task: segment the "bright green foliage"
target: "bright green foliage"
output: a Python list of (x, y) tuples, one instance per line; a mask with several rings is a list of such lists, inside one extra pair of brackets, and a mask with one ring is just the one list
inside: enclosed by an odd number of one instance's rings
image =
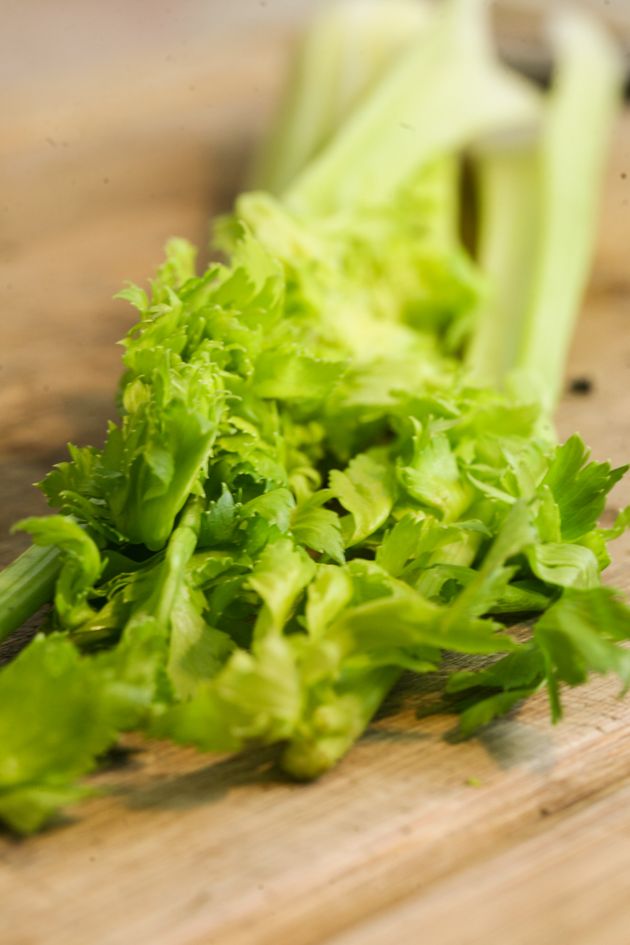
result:
[(610, 589), (599, 588), (590, 592), (575, 590), (567, 593), (543, 615), (535, 627), (534, 640), (544, 657), (552, 711), (555, 719), (561, 716), (558, 682), (564, 682), (574, 686), (585, 682), (590, 672), (618, 674), (622, 683), (624, 693), (630, 686), (630, 652), (615, 645), (630, 637), (630, 609), (616, 597)]
[[(460, 731), (467, 736), (546, 684), (555, 718), (560, 714), (559, 684), (577, 685), (592, 672), (613, 671), (630, 684), (627, 652), (617, 644), (630, 637), (629, 610), (600, 584), (609, 542), (629, 524), (627, 509), (608, 531), (597, 527), (608, 494), (626, 470), (592, 462), (579, 436), (558, 447), (551, 430), (548, 391), (557, 389), (561, 376), (550, 377), (547, 392), (509, 379), (509, 360), (487, 343), (489, 280), (459, 240), (458, 151), (476, 135), (531, 121), (542, 109), (539, 94), (501, 68), (487, 45), (479, 1), (450, 0), (446, 16), (433, 19), (403, 58), (366, 97), (332, 142), (281, 196), (253, 192), (238, 199), (234, 215), (218, 222), (216, 240), (226, 259), (197, 276), (194, 250), (183, 240), (172, 241), (149, 294), (134, 285), (121, 293), (140, 313), (124, 342), (119, 423), (110, 425), (103, 449), (77, 448), (41, 484), (56, 514), (21, 524), (46, 551), (19, 561), (0, 577), (0, 631), (3, 635), (48, 598), (54, 601), (49, 637), (39, 637), (0, 674), (0, 817), (20, 832), (34, 830), (83, 791), (75, 785), (123, 730), (134, 729), (220, 752), (282, 742), (282, 766), (296, 778), (313, 778), (334, 764), (359, 736), (402, 671), (434, 673), (449, 652), (474, 657), (477, 669), (450, 675), (445, 692), (461, 711)], [(566, 356), (565, 325), (549, 339), (555, 364)], [(526, 642), (510, 628), (519, 616), (539, 618)], [(287, 166), (316, 145), (300, 138)], [(465, 353), (479, 349), (481, 371), (473, 371)]]
[(607, 495), (618, 481), (623, 477), (630, 467), (624, 466), (613, 470), (609, 463), (588, 462), (589, 452), (579, 437), (574, 435), (563, 445), (557, 448), (553, 461), (543, 482), (551, 491), (559, 513), (561, 534), (564, 539), (571, 541), (575, 540), (595, 527), (604, 509)]
[[(75, 779), (93, 767), (95, 757), (112, 743), (117, 731), (97, 666), (80, 656), (76, 648), (64, 636), (56, 635), (46, 638), (40, 635), (0, 675), (0, 816), (19, 831), (28, 832), (35, 830), (61, 805), (74, 800), (85, 792), (74, 784)], [(15, 706), (19, 707), (19, 717), (15, 716)]]

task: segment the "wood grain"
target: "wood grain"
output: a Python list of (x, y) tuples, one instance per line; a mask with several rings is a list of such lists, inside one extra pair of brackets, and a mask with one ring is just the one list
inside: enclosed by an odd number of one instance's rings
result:
[(630, 787), (626, 785), (559, 815), (550, 823), (542, 821), (529, 836), (516, 842), (511, 836), (495, 854), (461, 870), (417, 896), (346, 933), (327, 940), (325, 945), (381, 945), (385, 942), (416, 941), (429, 929), (431, 945), (476, 945), (480, 942), (508, 942), (512, 945), (562, 945), (571, 941), (572, 945), (618, 945), (627, 941), (630, 913), (628, 874), (630, 870)]
[[(116, 763), (93, 780), (105, 793), (78, 808), (75, 818), (27, 842), (0, 836), (0, 943), (7, 945), (122, 945), (150, 942), (159, 945), (357, 945), (423, 938), (435, 945), (501, 937), (509, 945), (525, 942), (521, 926), (537, 903), (530, 943), (563, 945), (570, 931), (579, 945), (621, 942), (628, 909), (622, 879), (630, 854), (625, 838), (630, 771), (630, 701), (619, 702), (614, 685), (605, 679), (567, 695), (567, 720), (553, 730), (543, 695), (464, 746), (445, 740), (453, 721), (442, 716), (420, 717), (432, 697), (431, 681), (406, 679), (349, 758), (319, 783), (305, 787), (287, 783), (277, 774), (273, 750), (217, 759), (170, 746), (127, 739)], [(130, 323), (131, 313), (110, 298), (126, 278), (143, 281), (160, 259), (162, 242), (174, 232), (204, 243), (207, 217), (226, 201), (241, 174), (255, 130), (267, 112), (278, 76), (280, 39), (246, 47), (250, 71), (233, 80), (228, 53), (217, 48), (211, 63), (192, 59), (181, 66), (175, 86), (112, 91), (100, 118), (90, 107), (89, 81), (72, 108), (28, 109), (0, 145), (0, 179), (7, 208), (0, 237), (0, 491), (0, 557), (7, 561), (21, 544), (5, 532), (15, 517), (42, 509), (41, 498), (28, 486), (64, 453), (64, 441), (100, 442), (112, 404), (120, 357), (113, 343)], [(627, 269), (630, 125), (628, 115), (619, 129), (605, 197), (595, 277), (573, 353), (570, 374), (587, 376), (595, 383), (592, 396), (565, 398), (557, 423), (563, 436), (579, 428), (598, 456), (620, 462), (630, 455), (630, 273)], [(619, 542), (609, 579), (629, 589), (630, 542)], [(583, 930), (567, 919), (568, 902), (579, 896)], [(630, 487), (618, 486), (607, 515), (630, 498)], [(42, 134), (56, 113), (55, 146)], [(491, 919), (487, 913), (498, 896), (504, 904)]]
[[(568, 718), (562, 728), (551, 733), (543, 700), (466, 745), (450, 745), (441, 738), (452, 722), (442, 718), (419, 722), (415, 710), (425, 700), (417, 688), (397, 693), (393, 703), (344, 763), (320, 783), (306, 787), (281, 782), (275, 774), (271, 752), (211, 762), (189, 752), (158, 744), (131, 758), (127, 765), (95, 779), (112, 794), (82, 806), (78, 822), (34, 839), (2, 846), (1, 890), (3, 942), (37, 944), (45, 928), (49, 945), (78, 945), (87, 941), (112, 945), (135, 940), (180, 943), (314, 943), (400, 898), (417, 893), (437, 879), (488, 853), (510, 833), (520, 833), (630, 773), (630, 735), (627, 706), (616, 703), (612, 686), (597, 685), (568, 699)], [(471, 776), (479, 780), (481, 788), (468, 786)]]

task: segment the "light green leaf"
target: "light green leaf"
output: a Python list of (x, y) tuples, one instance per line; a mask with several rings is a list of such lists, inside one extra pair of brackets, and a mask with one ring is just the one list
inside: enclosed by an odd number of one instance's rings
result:
[(299, 504), (293, 515), (291, 526), (291, 531), (296, 542), (306, 548), (327, 555), (330, 559), (338, 564), (344, 564), (344, 550), (339, 517), (335, 512), (321, 507), (324, 502), (328, 501), (330, 493), (326, 490), (312, 496)]
[(282, 539), (267, 546), (257, 562), (248, 580), (248, 584), (260, 597), (264, 605), (258, 617), (255, 634), (257, 639), (280, 633), (286, 623), (297, 600), (315, 574), (315, 564), (302, 548), (295, 547), (289, 539)]
[(347, 545), (354, 545), (371, 535), (385, 523), (393, 505), (395, 494), (392, 473), (386, 462), (371, 454), (361, 454), (354, 458), (343, 473), (334, 469), (330, 475), (330, 492), (352, 516), (351, 521), (344, 520), (343, 527)]
[(591, 549), (580, 545), (561, 543), (535, 544), (526, 549), (526, 555), (533, 573), (545, 583), (558, 586), (585, 589), (597, 587), (601, 584), (597, 560)]

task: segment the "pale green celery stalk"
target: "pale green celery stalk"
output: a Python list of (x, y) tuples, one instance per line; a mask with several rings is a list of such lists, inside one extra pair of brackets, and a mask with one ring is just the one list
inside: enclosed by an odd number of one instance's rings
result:
[(397, 55), (422, 33), (430, 18), (430, 7), (420, 0), (347, 0), (326, 6), (316, 17), (306, 33), (292, 65), (276, 122), (258, 158), (253, 176), (253, 186), (277, 194), (282, 193), (334, 134), (358, 103), (391, 65)]
[(539, 220), (538, 193), (539, 176), (538, 141), (526, 143), (508, 139), (478, 153), (475, 164), (475, 174), (479, 205), (481, 209), (477, 256), (480, 267), (487, 279), (487, 292), (474, 317), (475, 331), (466, 355), (466, 365), (472, 382), (487, 386), (499, 387), (513, 368), (521, 340), (523, 320), (527, 309), (532, 275), (535, 262)]
[(60, 552), (56, 548), (32, 546), (0, 573), (0, 641), (5, 639), (43, 605), (52, 599), (54, 587), (60, 568)]
[(598, 23), (582, 14), (568, 11), (557, 17), (555, 32), (556, 75), (546, 108), (541, 135), (530, 143), (499, 139), (482, 150), (477, 161), (481, 214), (479, 262), (491, 285), (491, 294), (478, 313), (476, 331), (466, 359), (473, 382), (498, 385), (508, 381), (524, 398), (539, 402), (549, 416), (553, 411), (562, 387), (565, 365), (581, 300), (589, 274), (596, 232), (598, 201), (610, 132), (620, 93), (622, 74), (619, 53)]
[(538, 239), (539, 255), (527, 314), (516, 363), (517, 372), (531, 385), (546, 409), (552, 410), (562, 389), (565, 364), (580, 303), (589, 275), (596, 235), (599, 196), (613, 121), (619, 107), (623, 73), (620, 53), (598, 21), (576, 11), (565, 11), (555, 22), (554, 37), (558, 61), (557, 77), (552, 88), (541, 149), (542, 170), (540, 199), (541, 217)]
[(366, 100), (355, 110), (331, 144), (291, 184), (284, 195), (289, 206), (297, 212), (325, 214), (348, 206), (385, 203), (423, 166), (445, 154), (449, 154), (493, 131), (536, 123), (539, 113), (539, 95), (529, 84), (501, 66), (493, 50), (486, 12), (487, 0), (448, 0), (438, 7), (428, 27)]

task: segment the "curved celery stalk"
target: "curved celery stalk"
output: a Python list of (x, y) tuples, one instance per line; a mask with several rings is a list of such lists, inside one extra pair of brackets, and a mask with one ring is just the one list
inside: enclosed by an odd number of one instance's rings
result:
[(5, 639), (44, 604), (52, 599), (54, 585), (60, 569), (60, 551), (56, 548), (32, 546), (0, 573), (0, 641)]
[(610, 130), (620, 89), (621, 71), (617, 51), (597, 22), (575, 12), (566, 12), (555, 21), (556, 77), (546, 106), (542, 130), (538, 138), (526, 140), (497, 139), (487, 143), (476, 159), (481, 211), (479, 262), (493, 289), (477, 314), (476, 328), (466, 359), (472, 381), (497, 385), (507, 382), (518, 387), (526, 398), (539, 402), (550, 416), (561, 390), (564, 370), (582, 295), (589, 273), (596, 231), (597, 204)]
[(595, 239), (599, 195), (613, 120), (621, 93), (622, 67), (617, 49), (597, 22), (576, 11), (567, 11), (557, 18), (554, 36), (558, 62), (556, 79), (551, 92), (540, 155), (540, 228), (537, 241), (538, 251), (531, 295), (516, 362), (516, 369), (537, 395), (545, 408), (552, 410), (561, 390), (565, 363), (580, 302), (588, 278)]
[(397, 55), (421, 35), (430, 19), (430, 7), (420, 0), (351, 0), (326, 7), (316, 18), (308, 30), (293, 62), (276, 122), (258, 157), (253, 176), (253, 186), (277, 194), (283, 191), (326, 144), (356, 106), (391, 65)]
[(530, 85), (501, 66), (493, 51), (489, 27), (485, 13), (486, 0), (450, 0), (438, 9), (430, 25), (362, 105), (354, 112), (341, 131), (319, 157), (289, 187), (285, 195), (288, 205), (298, 212), (324, 213), (347, 206), (387, 202), (420, 167), (497, 129), (531, 124), (537, 120), (540, 96)]

